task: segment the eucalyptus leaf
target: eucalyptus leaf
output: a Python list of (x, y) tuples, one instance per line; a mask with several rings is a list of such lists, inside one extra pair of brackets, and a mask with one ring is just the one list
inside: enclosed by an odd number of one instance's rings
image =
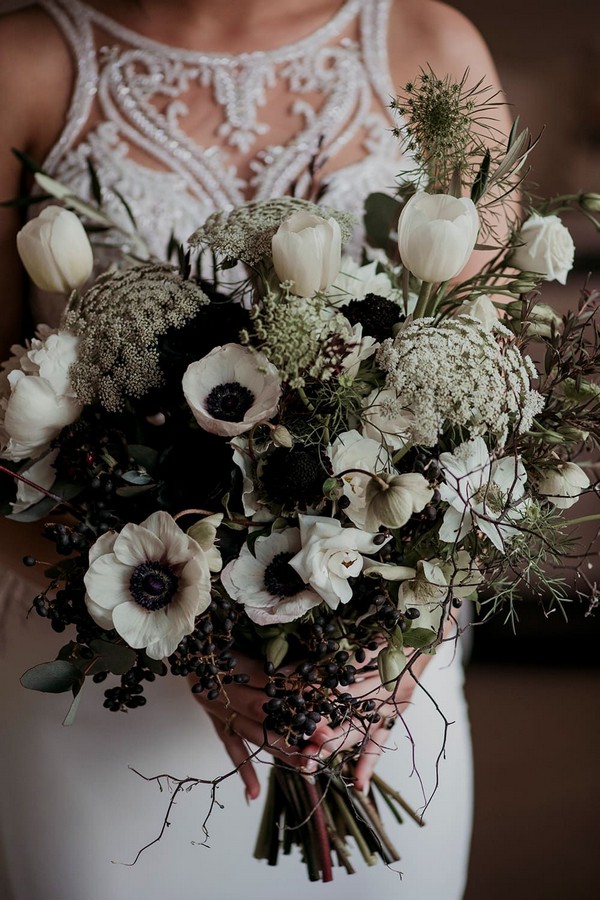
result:
[(153, 482), (152, 476), (151, 476), (146, 472), (142, 470), (131, 470), (126, 472), (122, 475), (122, 479), (128, 483), (136, 486), (147, 485)]
[(129, 444), (128, 449), (129, 455), (134, 459), (136, 463), (150, 473), (155, 470), (157, 465), (159, 456), (158, 451), (150, 447), (140, 444)]
[(136, 651), (124, 644), (118, 644), (100, 639), (96, 639), (90, 643), (90, 647), (99, 658), (106, 669), (114, 674), (119, 675), (125, 674), (135, 664), (137, 657)]
[(21, 677), (21, 684), (28, 689), (51, 693), (62, 693), (80, 686), (84, 676), (80, 669), (71, 662), (62, 658), (39, 664), (27, 670)]
[(77, 689), (73, 688), (74, 696), (67, 713), (62, 723), (66, 727), (71, 726), (73, 723), (76, 715), (83, 691), (83, 688), (85, 684), (85, 679)]
[(134, 485), (118, 488), (115, 492), (118, 496), (126, 498), (135, 496), (146, 492), (153, 489), (156, 486), (153, 483), (145, 485)]

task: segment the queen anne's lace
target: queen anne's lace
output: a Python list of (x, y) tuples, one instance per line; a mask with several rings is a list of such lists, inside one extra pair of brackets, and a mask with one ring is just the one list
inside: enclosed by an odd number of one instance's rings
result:
[(426, 446), (433, 446), (444, 429), (450, 426), (465, 427), (472, 437), (492, 434), (500, 447), (506, 442), (511, 427), (521, 434), (530, 428), (534, 417), (543, 407), (543, 397), (530, 386), (534, 370), (531, 361), (523, 357), (507, 335), (494, 335), (469, 316), (459, 316), (437, 323), (431, 318), (416, 320), (398, 333), (394, 340), (387, 340), (379, 351), (377, 362), (388, 374), (385, 386), (396, 392), (396, 399), (386, 402), (385, 414), (392, 417), (408, 410), (412, 413), (408, 427), (412, 442)]

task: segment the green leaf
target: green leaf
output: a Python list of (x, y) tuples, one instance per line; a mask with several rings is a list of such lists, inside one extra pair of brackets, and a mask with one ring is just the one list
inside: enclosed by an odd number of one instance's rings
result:
[(150, 447), (140, 444), (128, 444), (128, 451), (130, 455), (136, 463), (150, 473), (156, 468), (159, 456), (158, 451)]
[(153, 489), (156, 486), (153, 483), (145, 485), (134, 485), (118, 488), (115, 492), (117, 496), (126, 498), (130, 497), (134, 497)]
[(436, 640), (436, 635), (431, 629), (423, 628), (413, 627), (404, 633), (404, 645), (418, 649), (422, 649), (431, 645)]
[(67, 713), (62, 723), (66, 727), (70, 726), (73, 724), (75, 717), (81, 698), (83, 692), (83, 688), (85, 684), (85, 679), (77, 689), (73, 689), (74, 696)]
[(90, 185), (92, 194), (99, 207), (102, 207), (103, 201), (102, 188), (95, 168), (89, 157), (87, 159), (87, 166), (90, 179)]
[(122, 479), (128, 483), (137, 486), (147, 485), (153, 482), (152, 477), (146, 471), (140, 470), (131, 470), (126, 472), (122, 475)]
[(26, 170), (33, 173), (44, 171), (39, 164), (25, 153), (15, 148), (11, 148), (13, 155), (16, 156)]
[(390, 238), (390, 231), (396, 227), (400, 210), (400, 203), (394, 198), (382, 193), (372, 193), (365, 202), (364, 224), (368, 243), (373, 247), (387, 249)]
[(29, 669), (22, 675), (20, 680), (22, 685), (29, 689), (52, 693), (58, 693), (65, 692), (80, 686), (84, 677), (82, 673), (73, 663), (63, 659), (57, 659), (52, 661), (39, 664)]
[(289, 649), (289, 645), (286, 636), (283, 634), (279, 634), (278, 636), (269, 640), (266, 646), (266, 654), (267, 660), (273, 664), (276, 669), (281, 665)]
[(137, 654), (133, 649), (126, 645), (122, 644), (118, 644), (100, 639), (96, 639), (90, 643), (90, 647), (99, 658), (104, 668), (114, 674), (121, 675), (125, 673), (136, 664)]
[(471, 189), (471, 199), (475, 204), (482, 197), (486, 190), (488, 183), (491, 158), (489, 149), (487, 149)]
[(133, 226), (133, 227), (137, 229), (137, 223), (134, 215), (129, 205), (122, 194), (117, 190), (113, 186), (111, 189), (113, 194), (117, 197), (122, 204)]

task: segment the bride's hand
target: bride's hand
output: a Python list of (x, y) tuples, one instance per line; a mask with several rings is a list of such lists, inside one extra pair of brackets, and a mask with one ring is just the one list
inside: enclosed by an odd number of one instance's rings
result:
[[(341, 750), (348, 751), (355, 747), (360, 753), (354, 771), (355, 788), (366, 792), (378, 759), (387, 740), (390, 726), (396, 718), (404, 712), (410, 702), (417, 679), (430, 657), (420, 656), (401, 679), (397, 689), (392, 693), (382, 686), (378, 672), (364, 669), (358, 673), (357, 682), (342, 689), (344, 693), (350, 693), (355, 697), (374, 700), (381, 719), (367, 728), (364, 723), (352, 718), (335, 728), (331, 728), (323, 718), (310, 738), (310, 742), (301, 749), (286, 744), (284, 738), (264, 728), (265, 713), (262, 707), (268, 699), (263, 689), (267, 679), (260, 662), (244, 656), (240, 658), (239, 669), (251, 677), (247, 685), (233, 684), (225, 686), (216, 700), (208, 701), (203, 693), (194, 695), (209, 716), (234, 765), (238, 768), (249, 800), (259, 797), (260, 786), (247, 744), (264, 748), (288, 764), (309, 772), (316, 771), (320, 760), (325, 760)], [(195, 684), (196, 678), (190, 675), (190, 681)]]

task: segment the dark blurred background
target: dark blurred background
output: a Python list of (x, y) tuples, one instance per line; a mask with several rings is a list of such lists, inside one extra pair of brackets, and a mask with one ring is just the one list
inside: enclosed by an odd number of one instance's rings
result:
[[(500, 619), (475, 627), (466, 683), (474, 745), (476, 802), (469, 884), (464, 900), (592, 900), (600, 896), (600, 778), (598, 761), (600, 745), (600, 614), (585, 616), (588, 604), (573, 591), (567, 623), (558, 612), (546, 617), (536, 603), (521, 603), (516, 634)], [(506, 0), (494, 4), (473, 0), (459, 0), (451, 4), (467, 15), (480, 30), (492, 51), (506, 94), (520, 120), (536, 135), (543, 129), (541, 140), (531, 157), (533, 190), (543, 196), (587, 190), (600, 192), (600, 2), (591, 0)], [(591, 286), (600, 289), (600, 237), (581, 216), (565, 219), (577, 245), (576, 265), (565, 287), (552, 283), (543, 290), (543, 300), (563, 311), (574, 305), (591, 270)], [(595, 524), (582, 529), (580, 547), (592, 545), (590, 558), (583, 571), (592, 584), (598, 579), (600, 545)], [(569, 515), (578, 516), (600, 512), (598, 496), (582, 498)], [(568, 579), (585, 595), (585, 582), (566, 572)]]

